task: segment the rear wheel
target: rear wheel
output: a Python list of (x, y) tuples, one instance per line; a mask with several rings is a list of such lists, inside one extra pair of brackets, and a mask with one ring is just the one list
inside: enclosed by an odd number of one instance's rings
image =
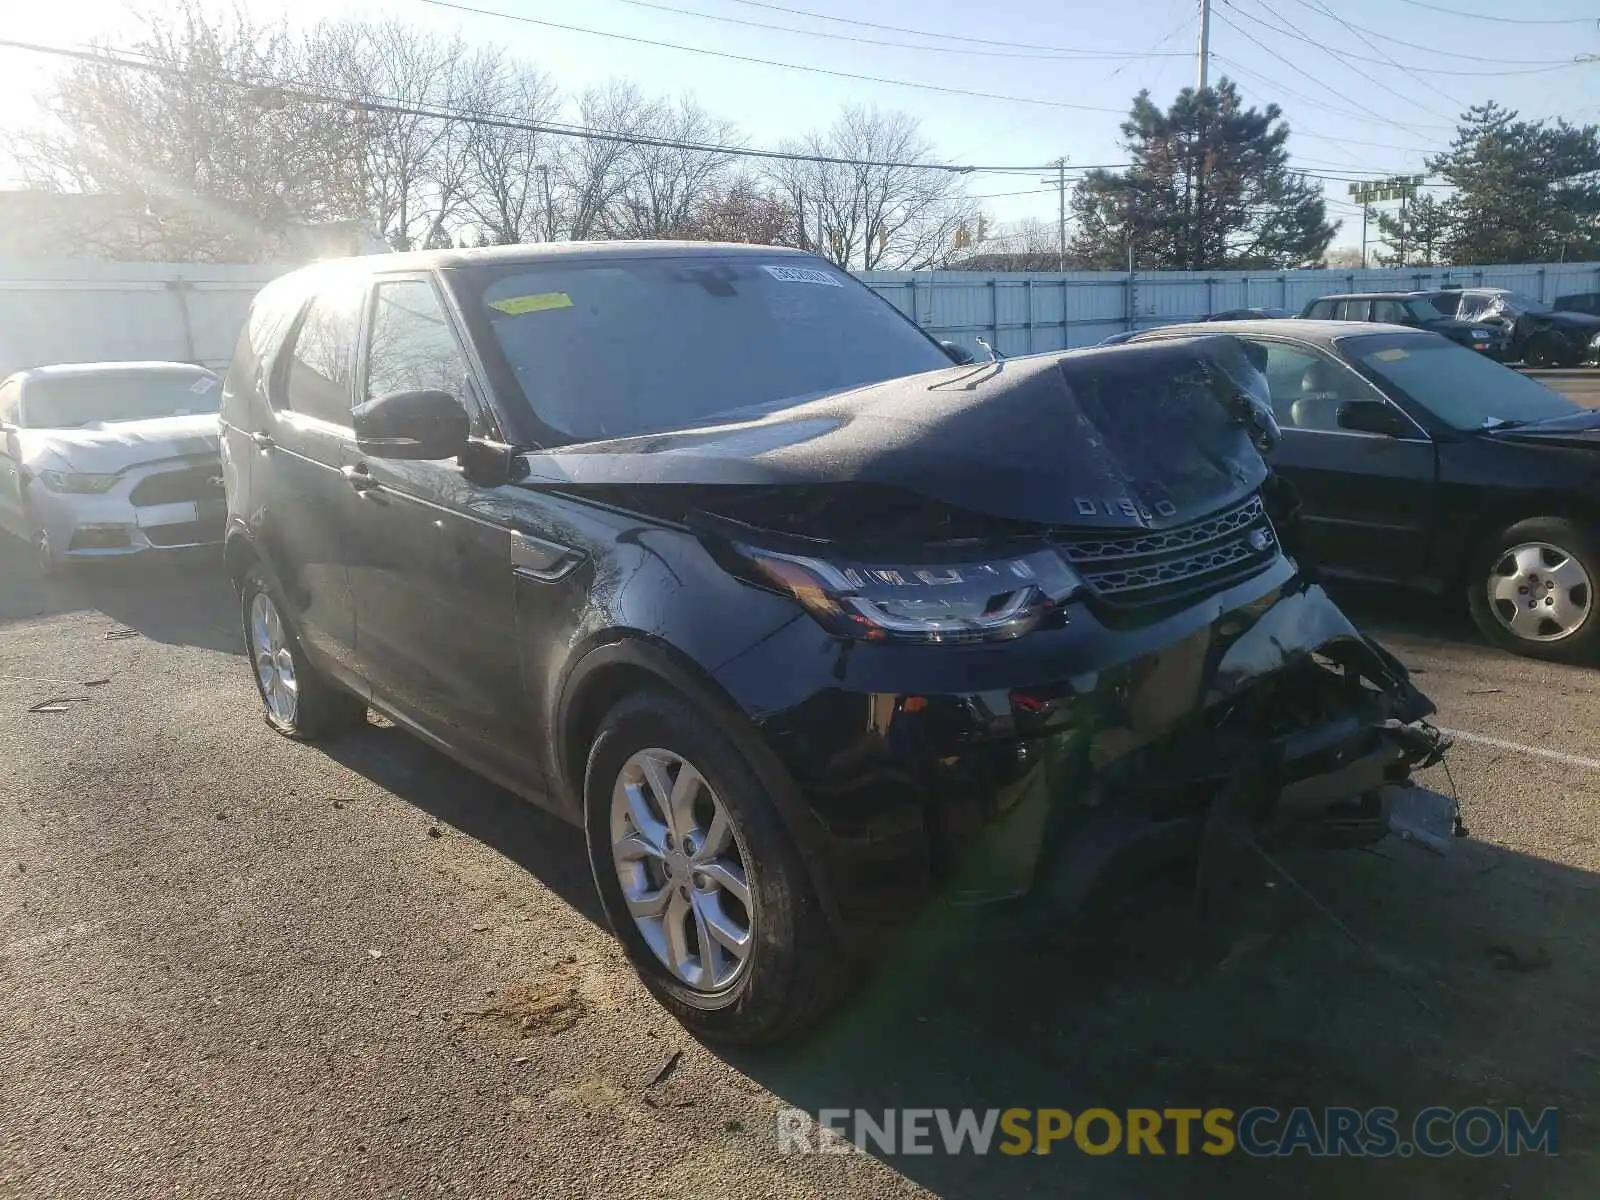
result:
[(247, 572), (241, 586), (241, 610), (247, 648), (268, 724), (285, 736), (310, 741), (364, 723), (367, 709), (365, 702), (332, 682), (311, 666), (297, 634), (283, 614), (282, 604), (259, 564)]
[(606, 716), (589, 752), (584, 787), (587, 844), (598, 891), (614, 932), (644, 984), (691, 1033), (709, 1042), (743, 1045), (770, 1043), (793, 1035), (819, 1017), (834, 999), (847, 972), (800, 857), (754, 770), (713, 719), (676, 694), (648, 689), (624, 699)]
[(1600, 650), (1600, 600), (1594, 589), (1600, 582), (1600, 541), (1589, 526), (1562, 518), (1544, 517), (1521, 521), (1483, 543), (1470, 569), (1469, 602), (1476, 624), (1492, 642), (1516, 653), (1554, 661), (1587, 662)]

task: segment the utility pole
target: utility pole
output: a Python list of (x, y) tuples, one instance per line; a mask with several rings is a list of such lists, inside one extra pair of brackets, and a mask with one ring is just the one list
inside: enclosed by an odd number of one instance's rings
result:
[(1204, 90), (1208, 85), (1209, 42), (1211, 7), (1211, 0), (1199, 0), (1197, 84), (1197, 91)]
[(1366, 269), (1368, 264), (1367, 253), (1369, 205), (1364, 202), (1362, 206), (1363, 219), (1362, 224), (1362, 238), (1361, 265), (1362, 269)]
[(1039, 181), (1046, 184), (1054, 183), (1058, 190), (1058, 270), (1064, 272), (1066, 268), (1067, 242), (1066, 229), (1066, 182), (1065, 171), (1068, 160), (1067, 156), (1060, 156), (1056, 162), (1057, 172), (1054, 179), (1047, 178)]
[(542, 178), (545, 213), (545, 240), (551, 243), (554, 239), (554, 219), (549, 169), (547, 164), (538, 164), (537, 168)]
[(1399, 251), (1398, 266), (1404, 268), (1406, 264), (1406, 208), (1407, 200), (1406, 193), (1402, 191), (1400, 203), (1399, 238)]

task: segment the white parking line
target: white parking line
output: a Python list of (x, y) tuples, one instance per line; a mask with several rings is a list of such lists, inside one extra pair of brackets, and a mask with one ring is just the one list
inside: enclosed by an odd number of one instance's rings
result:
[(1461, 730), (1440, 727), (1443, 733), (1457, 740), (1520, 753), (1572, 766), (1600, 771), (1600, 760), (1515, 742)]

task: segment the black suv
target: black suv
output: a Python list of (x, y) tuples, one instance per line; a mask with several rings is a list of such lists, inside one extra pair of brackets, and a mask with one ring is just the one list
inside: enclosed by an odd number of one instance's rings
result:
[(1309, 834), (1340, 845), (1372, 841), (1418, 800), (1448, 828), (1447, 802), (1406, 786), (1408, 767), (1439, 752), (1427, 703), (1391, 656), (1361, 636), (1279, 547), (1295, 526), (1257, 451), (1276, 435), (1260, 374), (1233, 337), (961, 365), (898, 311), (834, 266), (795, 251), (697, 244), (615, 243), (391, 255), (321, 264), (275, 280), (256, 299), (225, 384), (223, 452), (230, 516), (226, 551), (267, 720), (286, 735), (311, 739), (362, 724), (369, 705), (460, 761), (582, 826), (599, 895), (620, 941), (652, 992), (698, 1035), (745, 1044), (783, 1037), (820, 1013), (878, 940), (945, 888), (971, 901), (1050, 897), (1050, 912), (1117, 877), (1117, 866), (1196, 847), (1208, 819), (1257, 837)]
[(1529, 296), (1504, 288), (1445, 289), (1431, 295), (1431, 302), (1442, 314), (1502, 330), (1506, 339), (1506, 361), (1522, 361), (1529, 366), (1547, 368), (1571, 367), (1600, 356), (1600, 317), (1577, 311), (1560, 311)]
[(1442, 312), (1434, 302), (1437, 296), (1455, 294), (1428, 292), (1391, 292), (1387, 293), (1359, 293), (1325, 296), (1307, 303), (1299, 315), (1303, 319), (1369, 322), (1405, 326), (1437, 333), (1464, 346), (1497, 359), (1505, 357), (1507, 342), (1506, 332), (1497, 325), (1459, 320)]

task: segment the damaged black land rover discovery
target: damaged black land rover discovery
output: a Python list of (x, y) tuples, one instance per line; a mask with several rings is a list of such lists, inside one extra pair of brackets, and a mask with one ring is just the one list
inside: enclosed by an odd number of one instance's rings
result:
[(1190, 853), (1222, 818), (1253, 837), (1301, 835), (1350, 846), (1382, 837), (1414, 767), (1440, 752), (1429, 703), (1295, 566), (1292, 510), (1258, 453), (1276, 436), (1262, 379), (1239, 342), (1225, 335), (963, 366), (892, 307), (834, 266), (795, 251), (697, 244), (613, 243), (395, 255), (316, 265), (274, 281), (257, 298), (228, 375), (222, 407), (230, 564), (257, 683), (273, 727), (310, 739), (362, 723), (369, 705), (479, 772), (582, 826), (604, 911), (648, 987), (688, 1028), (710, 1040), (753, 1043), (789, 1035), (824, 1010), (876, 940), (934, 897), (1071, 903), (1148, 851)]

